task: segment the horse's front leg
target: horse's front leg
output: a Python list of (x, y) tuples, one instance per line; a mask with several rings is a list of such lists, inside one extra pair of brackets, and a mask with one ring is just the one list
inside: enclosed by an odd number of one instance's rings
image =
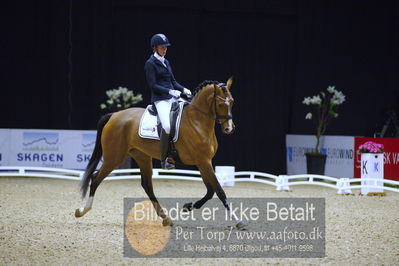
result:
[(215, 192), (220, 200), (221, 200), (224, 206), (227, 210), (230, 218), (232, 218), (236, 223), (236, 229), (243, 229), (246, 225), (245, 223), (238, 219), (238, 217), (231, 211), (229, 206), (227, 203), (227, 198), (225, 193), (223, 189), (220, 185), (217, 179), (211, 162), (209, 161), (202, 164), (198, 165), (198, 169), (199, 169), (204, 182), (207, 187), (207, 194), (200, 200), (196, 202), (193, 206), (192, 203), (188, 203), (183, 206), (183, 210), (190, 211), (194, 208), (198, 209), (202, 207), (208, 200), (212, 198)]
[(209, 200), (212, 199), (213, 196), (215, 192), (214, 191), (211, 185), (206, 183), (204, 179), (204, 182), (207, 188), (207, 192), (205, 196), (204, 197), (193, 204), (192, 202), (184, 204), (183, 208), (183, 212), (188, 212), (192, 210), (194, 209), (192, 208), (199, 209)]

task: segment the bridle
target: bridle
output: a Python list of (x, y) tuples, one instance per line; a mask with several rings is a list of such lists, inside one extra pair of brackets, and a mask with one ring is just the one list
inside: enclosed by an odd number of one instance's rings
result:
[[(202, 110), (198, 107), (190, 102), (189, 101), (189, 105), (193, 106), (196, 110), (205, 115), (206, 115), (219, 124), (222, 124), (229, 120), (233, 118), (232, 114), (222, 115), (218, 115), (217, 113), (216, 100), (217, 98), (222, 100), (227, 103), (229, 101), (228, 97), (224, 98), (219, 95), (217, 95), (216, 90), (216, 86), (215, 87), (214, 85), (214, 90), (213, 103), (215, 116), (214, 116), (209, 113)], [(219, 83), (217, 86), (221, 87), (223, 89), (222, 90), (226, 91), (227, 90), (224, 83)]]

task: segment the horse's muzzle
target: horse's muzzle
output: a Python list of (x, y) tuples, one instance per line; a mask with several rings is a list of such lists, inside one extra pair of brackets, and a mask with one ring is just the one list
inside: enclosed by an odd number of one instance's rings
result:
[(225, 134), (231, 134), (235, 131), (235, 127), (234, 126), (232, 127), (226, 127), (222, 129), (222, 132)]

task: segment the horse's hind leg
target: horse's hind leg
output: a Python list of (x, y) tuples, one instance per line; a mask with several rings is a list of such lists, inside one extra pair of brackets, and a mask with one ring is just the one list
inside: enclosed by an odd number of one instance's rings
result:
[(173, 224), (171, 220), (163, 211), (153, 191), (152, 178), (152, 172), (153, 174), (152, 167), (153, 169), (152, 162), (152, 158), (142, 152), (137, 150), (134, 150), (129, 153), (134, 159), (137, 163), (140, 169), (141, 173), (141, 184), (146, 193), (151, 201), (159, 217), (161, 217), (163, 221), (164, 226), (170, 225), (171, 227)]
[(104, 160), (104, 164), (101, 167), (97, 173), (95, 173), (91, 182), (89, 196), (87, 200), (86, 201), (85, 206), (75, 210), (75, 217), (81, 217), (91, 210), (93, 202), (94, 195), (96, 190), (102, 181), (116, 168), (118, 164), (112, 164), (106, 163)]

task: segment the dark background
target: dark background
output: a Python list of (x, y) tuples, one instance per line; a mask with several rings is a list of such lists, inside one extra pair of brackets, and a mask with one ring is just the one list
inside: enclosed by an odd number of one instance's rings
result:
[(143, 94), (144, 100), (139, 106), (149, 104), (149, 91), (146, 85), (143, 66), (150, 54), (149, 39), (153, 34), (162, 32), (168, 36), (173, 45), (168, 51), (167, 57), (174, 68), (174, 74), (179, 82), (192, 89), (205, 79), (223, 81), (233, 75), (235, 79), (232, 90), (235, 100), (234, 113), (237, 130), (231, 137), (218, 134), (220, 146), (214, 162), (219, 165), (235, 165), (237, 170), (255, 170), (278, 174), (285, 173), (285, 134), (315, 134), (314, 123), (303, 118), (308, 110), (301, 102), (305, 96), (310, 96), (333, 84), (347, 96), (347, 100), (339, 110), (340, 117), (330, 124), (326, 134), (340, 135), (373, 136), (375, 131), (379, 131), (387, 118), (386, 111), (399, 106), (398, 74), (399, 66), (399, 1), (277, 0), (216, 1), (100, 0), (42, 1), (19, 1), (3, 4), (1, 29), (1, 128), (66, 129), (94, 129), (98, 119), (104, 112), (98, 106), (106, 100), (105, 91), (122, 85)]

